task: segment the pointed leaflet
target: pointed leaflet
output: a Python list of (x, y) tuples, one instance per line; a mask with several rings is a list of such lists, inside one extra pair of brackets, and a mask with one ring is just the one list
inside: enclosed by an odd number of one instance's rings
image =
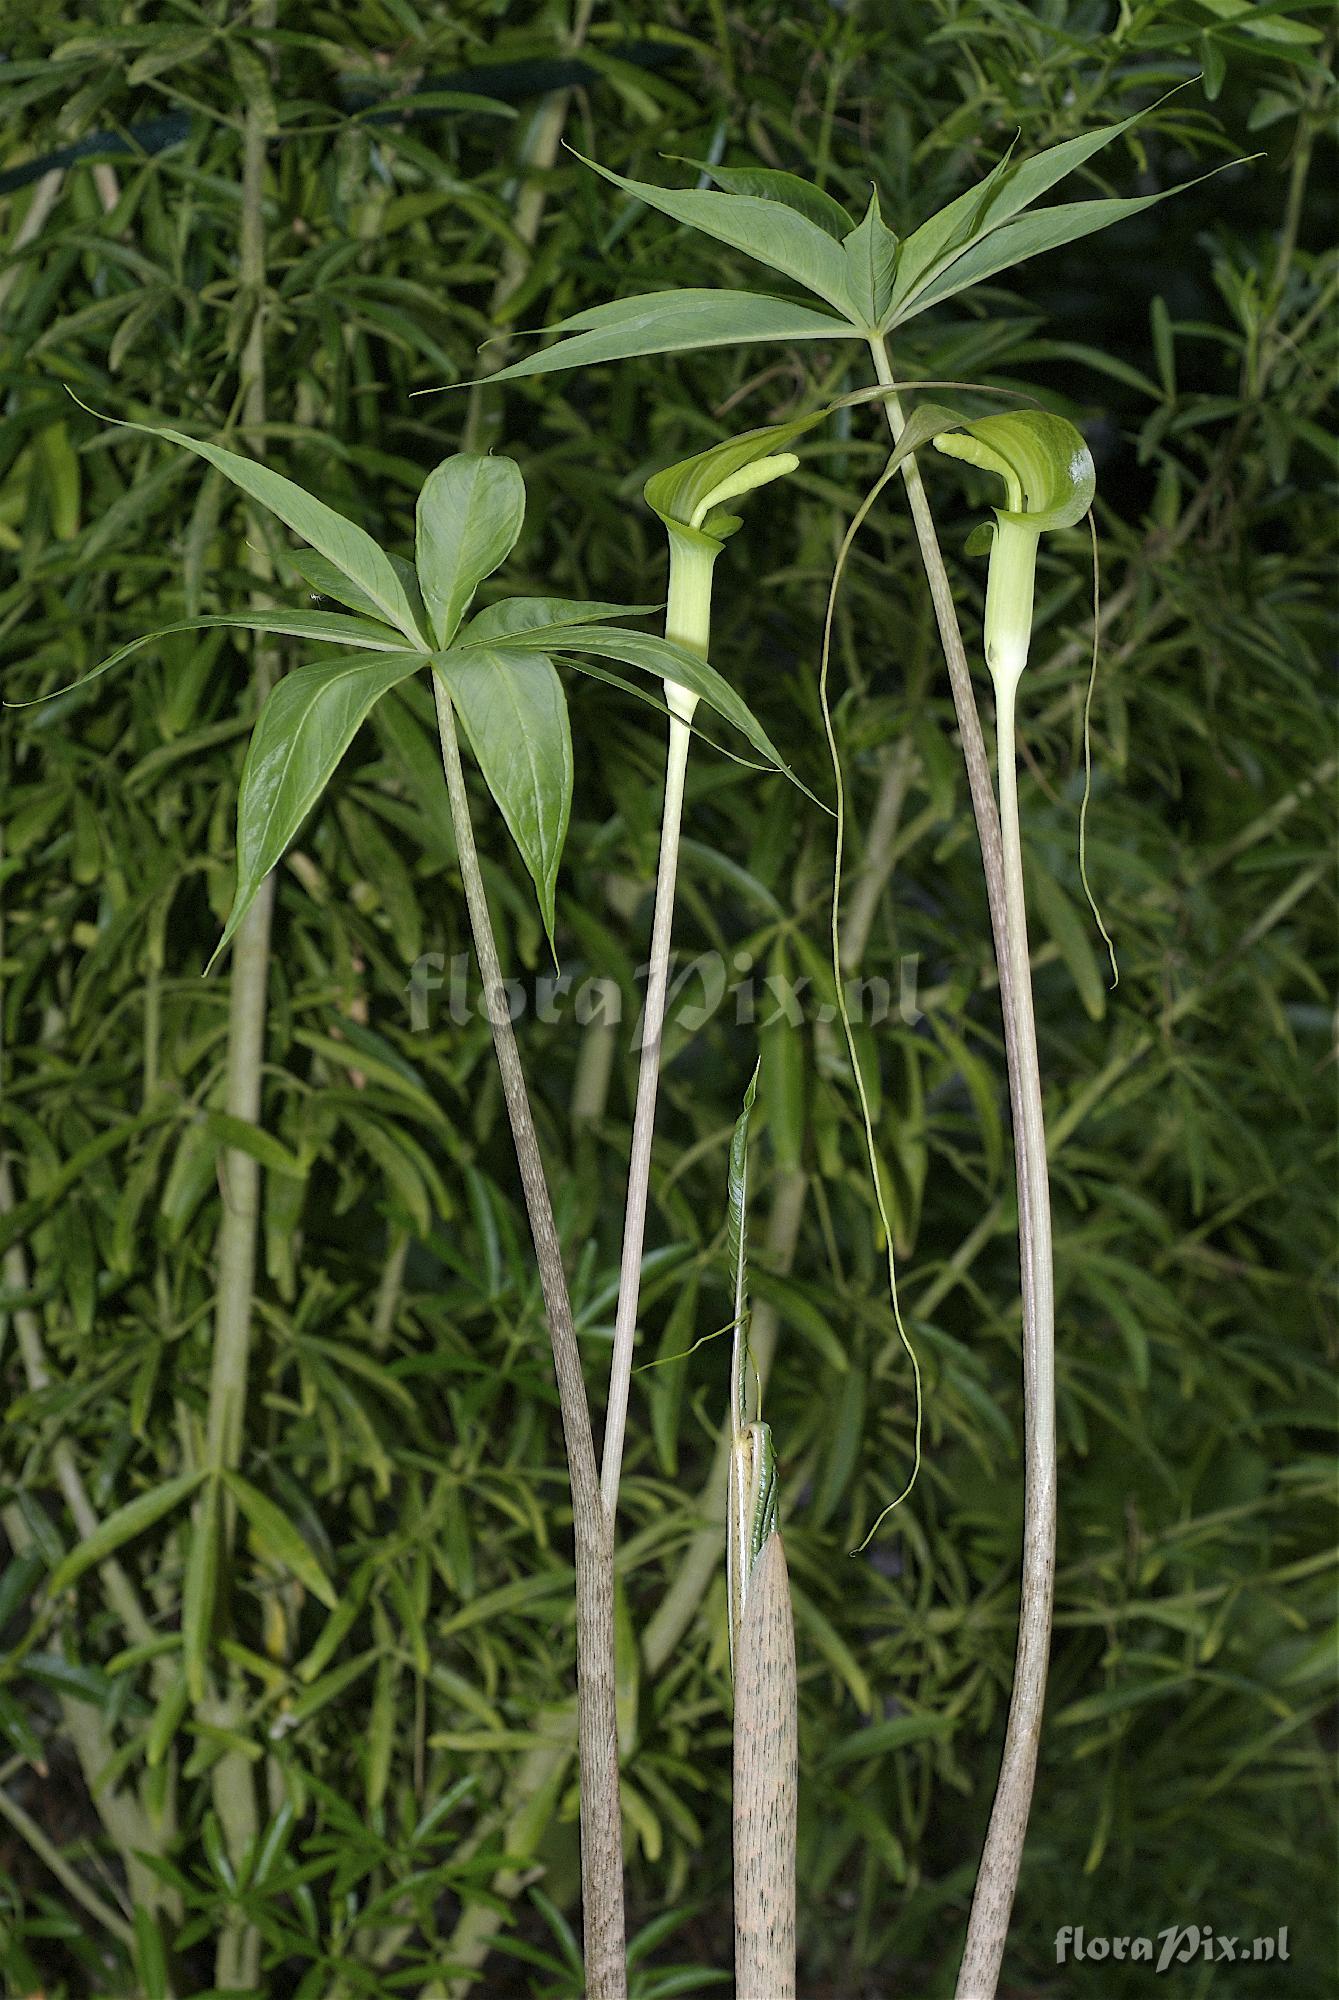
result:
[(895, 289), (896, 321), (903, 317), (901, 308), (966, 248), (1017, 215), (1147, 115), (1144, 110), (1051, 148), (1010, 167), (1013, 146), (985, 179), (955, 199), (907, 238), (902, 248)]
[(456, 636), (454, 648), (482, 645), (510, 644), (514, 635), (523, 636), (527, 644), (542, 644), (565, 627), (648, 614), (660, 608), (654, 605), (628, 605), (599, 601), (566, 600), (557, 598), (519, 597), (501, 600), (481, 610)]
[(259, 462), (165, 427), (125, 422), (122, 426), (172, 441), (207, 461), (281, 520), (335, 566), (336, 570), (353, 584), (376, 614), (395, 626), (416, 644), (423, 644), (410, 598), (393, 562), (365, 531), (293, 482)]
[(887, 319), (893, 321), (905, 301), (977, 236), (988, 205), (1009, 167), (1013, 149), (1013, 141), (987, 177), (938, 211), (902, 242)]
[[(312, 550), (285, 549), (280, 552), (283, 563), (290, 568), (315, 592), (327, 596), (361, 614), (377, 617), (381, 615), (370, 598), (335, 567), (328, 559)], [(427, 620), (416, 573), (412, 564), (393, 554), (388, 554), (387, 560), (401, 584), (420, 632), (427, 633)]]
[(683, 164), (700, 168), (725, 192), (738, 195), (753, 196), (785, 204), (825, 230), (839, 242), (847, 236), (854, 226), (854, 220), (836, 200), (814, 184), (784, 170), (750, 167), (721, 167), (709, 163), (684, 160)]
[(872, 325), (880, 322), (890, 302), (898, 253), (898, 237), (881, 219), (877, 189), (873, 189), (864, 219), (844, 238), (843, 247), (847, 259), (850, 289), (863, 314)]
[(16, 707), (31, 706), (87, 685), (113, 669), (132, 654), (173, 634), (207, 629), (230, 628), (315, 639), (356, 647), (361, 650), (394, 653), (416, 658), (420, 656), (406, 647), (403, 635), (383, 622), (318, 611), (276, 609), (271, 611), (207, 615), (175, 623), (132, 639), (80, 679), (33, 701), (7, 704)]
[(246, 757), (238, 799), (238, 877), (233, 909), (210, 964), (228, 944), (270, 870), (275, 866), (325, 786), (375, 701), (422, 665), (420, 656), (407, 651), (399, 654), (355, 654), (298, 668), (281, 679), (261, 709)]
[(471, 748), (535, 884), (546, 931), (553, 942), (556, 879), (569, 822), (573, 787), (573, 760), (566, 698), (552, 660), (544, 653), (513, 648), (470, 648), (449, 651), (435, 658), (432, 667), (454, 702)]
[(325, 557), (310, 549), (283, 549), (280, 553), (281, 562), (286, 569), (290, 569), (316, 594), (326, 596), (365, 616), (380, 616), (368, 594), (353, 583)]
[(1033, 215), (1023, 215), (980, 238), (910, 300), (896, 309), (891, 324), (897, 325), (970, 286), (1027, 259), (1115, 224), (1197, 184), (1192, 180), (1155, 194), (1139, 197), (1102, 199), (1056, 206)]
[(855, 321), (860, 309), (850, 294), (845, 257), (829, 232), (787, 204), (757, 197), (700, 190), (674, 190), (632, 180), (578, 154), (584, 163), (636, 199), (747, 254), (798, 282)]
[(769, 341), (860, 338), (859, 328), (814, 308), (764, 295), (696, 288), (639, 295), (580, 312), (548, 330), (568, 337), (489, 376), (493, 383), (651, 354)]
[(509, 458), (460, 452), (445, 460), (425, 480), (417, 502), (416, 558), (419, 581), (438, 647), (449, 645), (479, 584), (502, 564), (516, 543), (524, 519), (525, 489), (519, 467)]

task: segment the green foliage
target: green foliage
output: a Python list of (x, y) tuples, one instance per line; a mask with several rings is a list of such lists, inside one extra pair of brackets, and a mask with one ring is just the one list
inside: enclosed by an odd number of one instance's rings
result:
[[(891, 274), (898, 379), (1020, 390), (1081, 425), (1099, 468), (1104, 664), (1094, 701), (1089, 866), (1122, 955), (1105, 992), (1084, 955), (1076, 834), (1090, 624), (1075, 548), (1041, 549), (1021, 780), (1056, 1204), (1063, 1501), (1050, 1716), (1007, 1976), (1016, 1991), (1129, 2000), (1148, 1991), (1141, 1968), (1056, 1967), (1054, 1937), (1128, 1934), (1211, 1915), (1240, 1936), (1290, 1927), (1290, 1983), (1323, 1992), (1332, 1964), (1332, 1174), (1316, 1112), (1329, 1089), (1331, 27), (1318, 7), (1280, 12), (1206, 0), (680, 9), (670, 34), (599, 13), (583, 52), (548, 9), (285, 8), (272, 38), (234, 8), (39, 7), (9, 37), (1, 272), (0, 619), (4, 645), (2, 1798), (25, 1813), (128, 1934), (102, 1924), (7, 1817), (0, 1926), (3, 1983), (54, 1997), (211, 1988), (216, 1939), (239, 1913), (261, 1938), (263, 1990), (430, 1991), (447, 1960), (476, 1966), (475, 1992), (574, 1994), (573, 1630), (561, 1439), (533, 1270), (485, 1024), (451, 969), (468, 945), (421, 674), (392, 689), (292, 838), (279, 871), (266, 1048), (259, 1288), (239, 1485), (203, 1479), (216, 1252), (236, 1134), (223, 1103), (228, 963), (202, 981), (236, 881), (232, 803), (255, 724), (257, 653), (282, 690), (339, 647), (379, 672), (414, 628), (415, 506), (432, 470), (457, 450), (511, 457), (524, 475), (527, 518), (454, 640), (468, 649), (595, 665), (566, 683), (574, 766), (554, 920), (558, 995), (526, 867), (494, 816), (477, 819), (593, 1388), (604, 1375), (615, 1286), (664, 720), (626, 687), (715, 688), (717, 713), (830, 799), (814, 681), (836, 536), (886, 459), (876, 408), (839, 411), (820, 454), (749, 508), (719, 559), (715, 678), (644, 634), (608, 635), (663, 594), (664, 534), (637, 496), (659, 467), (836, 400), (866, 380), (855, 322), (820, 300), (755, 296), (752, 253), (685, 227), (558, 150), (528, 170), (546, 93), (576, 84), (567, 135), (638, 188), (765, 204), (860, 320)], [(850, 787), (846, 956), (912, 1336), (926, 1372), (926, 1465), (913, 1494), (858, 1563), (846, 1551), (911, 1460), (910, 1388), (891, 1319), (858, 1113), (836, 1031), (824, 919), (832, 825), (793, 786), (711, 754), (693, 758), (679, 948), (697, 962), (671, 1012), (644, 1279), (643, 1354), (686, 1357), (634, 1377), (622, 1571), (628, 1677), (627, 1841), (637, 1991), (709, 1991), (727, 1958), (727, 1657), (721, 1583), (693, 1584), (693, 1541), (727, 1394), (721, 1192), (741, 1078), (767, 1049), (753, 1118), (752, 1341), (780, 1329), (767, 1403), (794, 1594), (801, 1683), (801, 1990), (950, 1992), (1012, 1667), (1021, 1468), (1017, 1272), (996, 998), (983, 892), (923, 578), (904, 516), (881, 503), (853, 551), (834, 632), (835, 723)], [(1124, 207), (1121, 232), (927, 296), (1061, 219), (1027, 175), (1073, 160), (1079, 212), (1144, 201), (1263, 146), (1266, 157), (1159, 207)], [(240, 281), (241, 109), (270, 119), (259, 299)], [(299, 547), (236, 490), (223, 453), (343, 523)], [(212, 1772), (233, 1751), (263, 1800), (241, 1868), (213, 1816)], [(961, 468), (921, 463), (966, 607)], [(268, 417), (262, 434), (238, 417), (261, 307)], [(179, 442), (111, 425), (70, 403), (174, 424)], [(1275, 2000), (1275, 1968), (1237, 1964), (1230, 1989)], [(223, 1721), (194, 1698), (209, 1676), (240, 1692)]]

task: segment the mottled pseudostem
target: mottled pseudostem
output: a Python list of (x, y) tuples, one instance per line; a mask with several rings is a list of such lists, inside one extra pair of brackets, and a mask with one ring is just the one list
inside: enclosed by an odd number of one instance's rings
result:
[(735, 1669), (733, 1786), (734, 1896), (736, 2000), (795, 2000), (796, 1827), (798, 1772), (796, 1661), (788, 1574), (780, 1534), (773, 1531), (754, 1565), (745, 1605)]

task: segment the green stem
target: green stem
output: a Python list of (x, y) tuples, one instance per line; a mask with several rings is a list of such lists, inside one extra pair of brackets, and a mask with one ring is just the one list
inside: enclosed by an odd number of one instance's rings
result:
[[(218, 1238), (213, 1353), (206, 1426), (206, 1458), (213, 1473), (239, 1465), (244, 1437), (260, 1202), (260, 1167), (255, 1157), (239, 1149), (228, 1149), (221, 1158), (222, 1214)], [(258, 894), (234, 941), (229, 1003), (225, 1098), (226, 1113), (256, 1126), (260, 1121), (274, 879), (269, 877)], [(257, 99), (247, 107), (243, 133), (238, 280), (250, 307), (250, 321), (240, 360), (243, 424), (257, 440), (266, 420), (264, 180), (268, 134), (266, 105)], [(225, 1753), (213, 1767), (212, 1791), (227, 1850), (236, 1867), (259, 1834), (259, 1813), (255, 1776), (249, 1759), (235, 1751)], [(215, 1953), (215, 1986), (224, 1991), (254, 1987), (258, 1982), (261, 1939), (258, 1931), (238, 1914), (223, 1925)], [(202, 1704), (202, 1719), (226, 1730), (240, 1727), (245, 1697), (234, 1687)], [(279, 667), (274, 652), (257, 647), (251, 680), (257, 706), (266, 698)], [(258, 534), (248, 540), (247, 563), (261, 588), (252, 602), (268, 603), (263, 588), (271, 573)], [(275, 27), (277, 0), (257, 0), (253, 21), (261, 34)], [(223, 1509), (225, 1543), (231, 1543), (233, 1509)], [(207, 1532), (205, 1511), (197, 1510), (197, 1532)]]
[(995, 670), (999, 800), (1003, 840), (1010, 966), (1016, 1001), (1021, 1094), (1013, 1110), (1019, 1179), (1035, 1196), (1020, 1232), (1024, 1293), (1031, 1305), (1024, 1317), (1023, 1358), (1025, 1438), (1025, 1500), (1023, 1570), (1015, 1671), (1000, 1773), (980, 1865), (957, 1989), (958, 2000), (989, 2000), (996, 1990), (1020, 1866), (1034, 1786), (1048, 1668), (1054, 1587), (1057, 1498), (1054, 1368), (1054, 1293), (1047, 1151), (1032, 998), (1016, 771), (1015, 698), (1022, 660), (1015, 666), (1006, 660)]
[(433, 681), (444, 770), (463, 887), (530, 1224), (553, 1352), (571, 1487), (574, 1533), (584, 1943), (588, 2000), (623, 2000), (626, 1993), (620, 1794), (615, 1689), (613, 1522), (601, 1498), (588, 1405), (559, 1241), (509, 1008), (475, 844), (450, 695), (434, 674)]
[[(685, 777), (696, 698), (675, 684), (665, 683), (671, 712), (656, 892), (625, 1213), (619, 1286), (602, 1459), (601, 1496), (612, 1521), (617, 1505), (634, 1347), (665, 1009)], [(706, 538), (681, 536), (671, 530), (666, 636), (706, 660), (709, 646), (712, 572), (719, 545), (703, 546)]]
[[(914, 453), (901, 468), (934, 606), (949, 676), (981, 848), (999, 980), (1013, 1129), (1018, 1200), (1023, 1331), (1026, 1475), (1022, 1598), (1014, 1686), (1002, 1766), (976, 1887), (957, 1991), (958, 2000), (994, 2000), (1033, 1790), (1050, 1633), (1056, 1512), (1053, 1373), (1054, 1321), (1049, 1189), (1018, 837), (1011, 692), (1005, 698), (1009, 741), (1000, 722), (1002, 799), (997, 811), (980, 722), (950, 586)], [(869, 343), (878, 379), (888, 388), (896, 379), (882, 337)], [(891, 393), (883, 405), (895, 441), (906, 425), (899, 400)], [(1007, 802), (1012, 823), (1008, 861), (1001, 824)]]

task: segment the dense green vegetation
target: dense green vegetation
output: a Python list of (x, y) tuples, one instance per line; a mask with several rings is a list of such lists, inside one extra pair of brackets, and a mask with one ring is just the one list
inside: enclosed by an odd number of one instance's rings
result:
[[(987, 172), (1191, 85), (1102, 155), (1066, 194), (1151, 193), (1258, 152), (1115, 232), (1059, 250), (914, 320), (895, 344), (898, 377), (1024, 388), (1082, 426), (1097, 462), (1103, 656), (1093, 707), (1088, 870), (1117, 945), (1119, 988), (1082, 901), (1078, 819), (1092, 616), (1082, 531), (1047, 538), (1020, 722), (1035, 978), (1056, 1208), (1061, 1469), (1058, 1616), (1042, 1763), (1004, 1987), (1008, 1994), (1328, 1992), (1334, 1942), (1331, 449), (1336, 268), (1323, 190), (1334, 181), (1332, 32), (1324, 9), (1233, 0), (888, 0), (883, 6), (685, 4), (583, 12), (575, 39), (560, 9), (366, 0), (347, 6), (38, 6), (11, 28), (4, 75), (0, 628), (15, 703), (65, 687), (131, 637), (274, 589), (292, 601), (289, 539), (199, 461), (70, 401), (261, 455), (408, 554), (428, 470), (465, 441), (520, 463), (529, 506), (506, 590), (655, 604), (664, 596), (663, 527), (639, 498), (652, 471), (868, 379), (838, 345), (656, 357), (502, 386), (462, 386), (534, 345), (529, 331), (617, 295), (740, 280), (756, 267), (641, 208), (556, 144), (638, 179), (687, 185), (693, 160), (788, 166), (861, 212), (872, 179), (900, 232)], [(269, 953), (201, 976), (233, 897), (236, 781), (262, 688), (300, 656), (218, 629), (167, 637), (88, 687), (0, 720), (0, 1965), (8, 1991), (202, 1994), (260, 1959), (255, 1991), (305, 2000), (388, 1993), (577, 1994), (571, 1534), (552, 1360), (467, 932), (425, 685), (382, 702), (276, 877)], [(989, 1809), (1013, 1659), (1020, 1538), (1019, 1263), (999, 1015), (978, 853), (922, 568), (901, 502), (890, 493), (857, 540), (837, 608), (836, 727), (849, 791), (844, 957), (892, 1007), (861, 1027), (909, 1327), (926, 1381), (924, 1467), (912, 1494), (859, 1559), (848, 1555), (912, 1461), (908, 1358), (892, 1323), (863, 1139), (825, 953), (832, 822), (789, 784), (702, 741), (689, 768), (676, 931), (681, 963), (697, 963), (673, 1010), (653, 1170), (639, 1360), (671, 1361), (632, 1379), (618, 1581), (634, 1992), (710, 1991), (729, 1963), (729, 1665), (717, 1494), (732, 1308), (724, 1250), (727, 1144), (760, 1045), (752, 1224), (801, 1676), (800, 1991), (852, 1999), (950, 1992)], [(596, 1411), (608, 1366), (654, 870), (664, 721), (620, 690), (570, 678), (576, 803), (558, 888), (555, 975), (526, 870), (495, 816), (477, 815)], [(831, 798), (817, 663), (828, 578), (847, 521), (888, 453), (874, 409), (849, 408), (745, 514), (716, 569), (712, 652), (806, 786)], [(194, 1632), (207, 1686), (182, 1666), (202, 1586), (192, 1501), (221, 1314), (251, 1324), (246, 1400), (235, 1407), (240, 1522), (212, 1630)], [(1055, 1934), (1289, 1933), (1288, 1967), (1056, 1965)], [(950, 568), (978, 662), (983, 570), (960, 469), (923, 455)], [(262, 1124), (240, 1124), (228, 1078), (238, 979), (266, 991)], [(46, 1579), (109, 1516), (171, 1486), (141, 1532), (65, 1588)], [(259, 1177), (259, 1259), (253, 1281), (235, 1252)], [(794, 1019), (774, 1005), (783, 980), (807, 981)]]

